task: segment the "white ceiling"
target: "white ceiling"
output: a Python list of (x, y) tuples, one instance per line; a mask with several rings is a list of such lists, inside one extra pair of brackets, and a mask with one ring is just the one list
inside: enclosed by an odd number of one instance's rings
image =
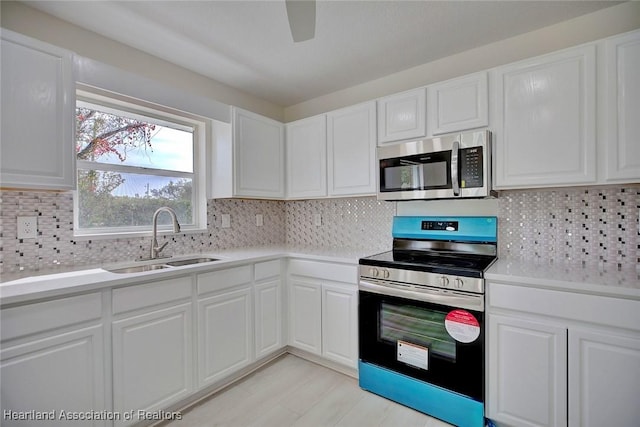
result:
[(336, 1), (317, 0), (316, 38), (296, 44), (291, 39), (284, 0), (237, 1), (25, 1), (29, 5), (82, 27), (154, 55), (284, 107), (378, 78), (466, 50), (543, 27), (620, 3), (611, 1)]

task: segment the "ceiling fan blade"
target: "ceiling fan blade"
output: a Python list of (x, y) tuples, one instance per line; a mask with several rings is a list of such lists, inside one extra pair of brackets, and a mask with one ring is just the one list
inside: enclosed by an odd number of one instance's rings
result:
[(316, 10), (316, 0), (285, 0), (288, 19), (291, 32), (294, 42), (300, 42), (312, 39), (315, 34)]

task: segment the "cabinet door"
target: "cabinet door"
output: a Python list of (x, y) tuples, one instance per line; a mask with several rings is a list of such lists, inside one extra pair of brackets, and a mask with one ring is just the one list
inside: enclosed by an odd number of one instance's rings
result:
[(282, 338), (282, 320), (281, 283), (280, 278), (255, 285), (255, 334), (256, 358), (262, 357), (283, 347)]
[(376, 136), (376, 125), (375, 102), (370, 102), (327, 113), (328, 175), (329, 195), (371, 195), (376, 193), (376, 171), (375, 158)]
[(284, 198), (285, 167), (284, 162), (284, 128), (283, 124), (259, 115), (239, 109), (233, 108), (233, 130), (234, 174), (234, 196), (240, 196), (266, 198)]
[[(70, 421), (65, 419), (61, 411), (70, 412), (99, 412), (105, 410), (104, 350), (103, 341), (103, 325), (97, 325), (66, 333), (52, 334), (47, 337), (11, 347), (4, 346), (0, 353), (1, 399), (3, 417), (2, 426), (26, 426), (38, 423), (49, 426), (63, 426), (71, 424), (82, 426), (105, 426), (105, 421), (92, 420)], [(53, 419), (40, 421), (10, 420), (4, 411), (10, 411), (26, 413), (33, 411), (41, 413), (55, 411)]]
[(229, 291), (207, 298), (201, 299), (198, 303), (198, 371), (199, 387), (205, 387), (249, 364), (252, 360), (252, 344), (253, 339), (252, 322), (251, 292), (249, 286)]
[(327, 170), (326, 115), (323, 115), (286, 124), (287, 165), (287, 198), (323, 197), (327, 195)]
[(594, 183), (596, 179), (595, 156), (596, 117), (595, 100), (595, 46), (591, 45), (544, 56), (498, 68), (496, 72), (496, 128), (493, 135), (494, 149), (496, 153), (496, 188), (536, 187)]
[(435, 135), (488, 126), (488, 85), (486, 72), (483, 72), (427, 86), (428, 114), (428, 130), (431, 135)]
[(640, 418), (640, 406), (637, 401), (640, 394), (640, 335), (636, 334), (627, 337), (613, 334), (606, 334), (581, 328), (569, 329), (569, 425), (577, 427), (618, 426), (630, 426), (637, 425)]
[(357, 287), (353, 285), (323, 283), (322, 288), (322, 355), (328, 359), (348, 366), (356, 369), (358, 360), (357, 315)]
[(381, 98), (377, 100), (378, 144), (382, 143), (407, 139), (424, 137), (426, 134), (426, 100), (424, 87), (417, 89)]
[(0, 179), (2, 187), (13, 187), (62, 190), (75, 189), (75, 151), (74, 147), (75, 105), (75, 86), (71, 53), (39, 41), (3, 29), (1, 45), (1, 138), (1, 172)]
[(289, 341), (290, 345), (315, 354), (320, 355), (322, 350), (321, 298), (321, 285), (302, 281), (295, 279), (291, 279), (289, 286), (289, 302), (290, 306), (289, 327)]
[[(192, 353), (192, 303), (183, 304), (120, 320), (114, 321), (112, 326), (113, 344), (113, 377), (114, 411), (121, 412), (142, 410), (153, 411), (163, 409), (189, 395), (192, 391), (193, 364)], [(121, 420), (114, 423), (117, 425), (128, 425), (137, 421), (136, 417), (129, 421)]]
[(556, 324), (540, 320), (533, 321), (517, 317), (489, 314), (489, 365), (487, 374), (488, 382), (488, 417), (508, 425), (527, 426), (567, 426), (567, 334), (566, 329)]
[(607, 71), (606, 94), (606, 106), (603, 112), (607, 118), (606, 125), (606, 165), (605, 180), (610, 181), (640, 181), (640, 143), (638, 139), (640, 131), (640, 30), (620, 37), (610, 39), (605, 43)]

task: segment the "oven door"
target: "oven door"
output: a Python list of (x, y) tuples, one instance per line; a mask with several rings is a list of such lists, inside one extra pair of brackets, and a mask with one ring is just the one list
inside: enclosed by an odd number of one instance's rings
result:
[(361, 289), (359, 293), (359, 356), (361, 360), (458, 393), (483, 403), (484, 387), (484, 313), (480, 311), (370, 292)]

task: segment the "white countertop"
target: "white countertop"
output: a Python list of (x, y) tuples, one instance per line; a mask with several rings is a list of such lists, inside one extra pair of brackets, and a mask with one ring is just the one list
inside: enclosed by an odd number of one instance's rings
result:
[(499, 259), (485, 272), (485, 278), (489, 281), (509, 282), (518, 284), (565, 291), (586, 293), (607, 296), (636, 299), (640, 299), (640, 271), (634, 269), (620, 270), (568, 264), (555, 264), (517, 260)]
[(63, 267), (33, 272), (23, 272), (3, 274), (0, 286), (0, 304), (5, 305), (18, 303), (82, 292), (86, 292), (119, 285), (141, 283), (195, 273), (207, 270), (227, 268), (249, 262), (257, 262), (284, 257), (301, 257), (314, 260), (357, 265), (360, 257), (371, 255), (371, 249), (356, 249), (278, 246), (265, 246), (261, 247), (239, 248), (212, 252), (175, 256), (170, 260), (177, 260), (196, 257), (205, 257), (218, 258), (219, 261), (134, 273), (115, 273), (105, 270), (135, 265), (154, 263), (162, 263), (161, 259), (152, 261), (113, 263), (102, 265)]
[[(145, 263), (141, 262), (128, 262), (99, 265), (52, 268), (35, 272), (22, 272), (3, 274), (0, 286), (0, 304), (5, 305), (101, 289), (108, 287), (146, 282), (217, 269), (228, 268), (248, 262), (257, 262), (284, 257), (297, 257), (322, 261), (357, 265), (359, 258), (381, 252), (367, 248), (303, 247), (279, 245), (231, 249), (214, 252), (175, 256), (172, 260), (196, 257), (206, 257), (219, 258), (219, 261), (136, 273), (117, 274), (106, 270)], [(565, 264), (553, 264), (504, 259), (498, 259), (485, 274), (487, 281), (497, 281), (544, 288), (624, 298), (640, 299), (640, 272), (636, 270), (609, 270)], [(146, 263), (157, 263), (163, 260), (155, 260)]]

